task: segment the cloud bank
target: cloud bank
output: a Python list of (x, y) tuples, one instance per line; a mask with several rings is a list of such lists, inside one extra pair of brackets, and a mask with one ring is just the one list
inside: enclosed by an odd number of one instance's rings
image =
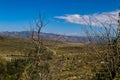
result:
[(117, 11), (109, 12), (105, 12), (97, 14), (99, 13), (97, 13), (89, 15), (85, 15), (75, 14), (70, 14), (62, 16), (55, 16), (55, 18), (62, 19), (68, 22), (76, 24), (86, 25), (95, 26), (99, 27), (104, 26), (117, 25), (118, 23), (117, 24), (118, 16), (118, 12), (120, 12), (118, 9)]

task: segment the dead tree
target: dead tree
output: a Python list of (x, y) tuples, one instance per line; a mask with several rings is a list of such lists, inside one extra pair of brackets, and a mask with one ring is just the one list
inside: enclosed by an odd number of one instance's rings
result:
[(37, 50), (36, 54), (38, 55), (40, 52), (40, 50), (43, 45), (43, 41), (41, 37), (41, 29), (47, 25), (49, 23), (45, 23), (44, 18), (42, 15), (39, 15), (39, 19), (35, 21), (35, 24), (33, 28), (31, 28), (31, 30), (32, 34), (31, 32), (32, 37), (31, 38), (34, 45), (35, 43), (36, 52)]
[[(45, 55), (46, 58), (47, 55), (48, 54), (51, 54), (49, 50), (48, 52), (48, 49), (43, 45), (43, 41), (41, 37), (41, 32), (42, 28), (46, 26), (48, 23), (45, 23), (44, 18), (42, 15), (39, 15), (39, 17), (36, 21), (35, 19), (34, 27), (31, 27), (31, 36), (32, 44), (34, 45), (33, 48), (34, 48), (33, 53), (29, 53), (33, 55), (28, 55), (29, 60), (28, 63), (28, 64), (25, 68), (22, 74), (21, 79), (22, 80), (38, 80), (38, 79), (40, 80), (47, 79), (48, 76), (47, 75), (49, 72), (49, 65), (48, 61), (46, 61), (42, 59)], [(48, 53), (47, 54), (46, 54), (44, 53)], [(47, 58), (46, 60), (48, 60)]]
[[(95, 64), (95, 65), (98, 64), (103, 67), (103, 68), (105, 72), (96, 72), (96, 75), (100, 77), (96, 79), (99, 80), (97, 79), (103, 80), (107, 80), (105, 79), (113, 80), (117, 74), (118, 69), (120, 66), (119, 67), (120, 61), (120, 57), (119, 59), (120, 54), (120, 50), (119, 46), (120, 42), (119, 43), (120, 37), (120, 12), (119, 15), (119, 20), (114, 19), (112, 16), (104, 14), (106, 15), (104, 16), (107, 16), (109, 20), (109, 24), (106, 24), (102, 22), (96, 18), (94, 18), (96, 22), (96, 23), (101, 24), (99, 25), (103, 28), (100, 30), (95, 30), (92, 26), (92, 22), (90, 18), (89, 19), (89, 24), (87, 21), (83, 16), (83, 20), (89, 25), (89, 30), (86, 30), (84, 29), (87, 35), (89, 42), (92, 43), (97, 44), (91, 47), (92, 51), (94, 51), (95, 54), (92, 54), (94, 55), (92, 56), (97, 55), (98, 58), (100, 62), (96, 63)], [(112, 25), (113, 21), (117, 21), (116, 22), (118, 21), (118, 27), (116, 24), (117, 28), (113, 28), (116, 26), (114, 24), (114, 26)], [(107, 77), (103, 78), (101, 78), (103, 77), (99, 75), (103, 74), (103, 75)], [(88, 31), (90, 30), (93, 32)], [(96, 40), (97, 38), (97, 42)], [(103, 49), (100, 49), (101, 48)]]

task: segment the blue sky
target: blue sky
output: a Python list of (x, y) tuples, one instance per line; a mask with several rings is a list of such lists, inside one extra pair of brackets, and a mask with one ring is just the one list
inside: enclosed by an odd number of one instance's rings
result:
[[(110, 14), (108, 13), (116, 14), (116, 13), (120, 7), (120, 0), (0, 0), (0, 31), (22, 31), (29, 30), (29, 24), (32, 23), (33, 20), (37, 19), (39, 13), (42, 13), (45, 17), (46, 22), (49, 21), (49, 24), (42, 30), (43, 32), (54, 33), (59, 33), (69, 35), (80, 35), (80, 36), (84, 35), (83, 31), (83, 27), (85, 24), (80, 20), (81, 16), (85, 16), (94, 15), (98, 17), (98, 18), (102, 16), (100, 14), (106, 13)], [(94, 26), (99, 26), (95, 24)], [(97, 28), (99, 27), (94, 27)], [(104, 19), (103, 21), (105, 21)]]

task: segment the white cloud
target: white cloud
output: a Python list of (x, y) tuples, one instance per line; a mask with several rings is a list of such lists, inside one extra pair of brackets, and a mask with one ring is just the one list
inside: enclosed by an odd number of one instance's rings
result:
[(85, 25), (98, 26), (100, 27), (103, 26), (102, 24), (106, 25), (104, 26), (109, 26), (109, 24), (116, 25), (117, 25), (118, 13), (120, 11), (115, 11), (111, 12), (107, 12), (99, 13), (100, 14), (97, 13), (89, 15), (85, 15), (75, 14), (71, 14), (63, 16), (55, 16), (55, 18), (66, 20), (68, 22), (72, 23)]

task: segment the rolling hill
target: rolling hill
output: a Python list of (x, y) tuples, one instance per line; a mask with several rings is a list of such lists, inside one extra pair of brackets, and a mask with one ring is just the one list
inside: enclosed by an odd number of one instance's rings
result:
[[(88, 41), (87, 37), (82, 36), (78, 37), (80, 36), (69, 36), (56, 34), (50, 33), (45, 33), (41, 32), (41, 36), (43, 39), (52, 40), (57, 40), (67, 42), (88, 42)], [(15, 37), (26, 38), (30, 38), (31, 36), (31, 32), (29, 31), (13, 32), (9, 32), (7, 31), (5, 32), (0, 32), (1, 37), (2, 36), (9, 37)], [(37, 32), (35, 32), (35, 37), (37, 34)]]

